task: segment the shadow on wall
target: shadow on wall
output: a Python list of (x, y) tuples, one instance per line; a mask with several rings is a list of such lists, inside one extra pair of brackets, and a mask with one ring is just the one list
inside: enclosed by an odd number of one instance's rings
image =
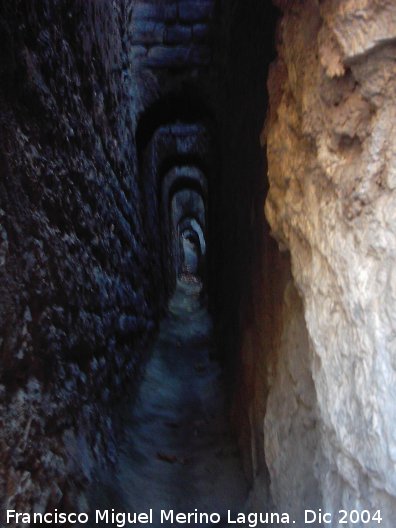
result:
[[(213, 252), (209, 261), (209, 290), (211, 294), (211, 310), (215, 317), (217, 341), (232, 374), (233, 418), (243, 456), (245, 469), (252, 488), (249, 507), (253, 511), (261, 511), (264, 504), (271, 505), (271, 494), (278, 503), (279, 494), (275, 484), (271, 487), (270, 473), (274, 476), (274, 464), (279, 463), (274, 435), (266, 434), (264, 423), (271, 424), (275, 411), (273, 385), (279, 383), (279, 370), (283, 368), (289, 357), (281, 346), (286, 341), (291, 342), (290, 334), (294, 334), (297, 342), (294, 350), (301, 354), (301, 384), (308, 378), (304, 369), (309, 351), (302, 306), (297, 294), (286, 296), (293, 289), (289, 256), (280, 252), (264, 217), (264, 205), (268, 189), (267, 166), (262, 128), (266, 117), (268, 102), (266, 86), (270, 62), (275, 58), (275, 30), (279, 13), (270, 2), (237, 0), (233, 2), (222, 2), (223, 15), (218, 40), (218, 100), (216, 104), (220, 126), (221, 166), (215, 189), (215, 205), (208, 235)], [(300, 456), (306, 455), (317, 434), (306, 429), (301, 435), (293, 434), (293, 443), (301, 449)], [(312, 467), (306, 467), (308, 477), (299, 484), (301, 489), (311, 488), (314, 481)], [(279, 416), (279, 433), (285, 449), (292, 449), (280, 431), (286, 425)], [(299, 395), (291, 384), (288, 402), (295, 402)], [(315, 392), (310, 395), (310, 417), (315, 415)], [(292, 478), (302, 476), (297, 470), (290, 473)]]

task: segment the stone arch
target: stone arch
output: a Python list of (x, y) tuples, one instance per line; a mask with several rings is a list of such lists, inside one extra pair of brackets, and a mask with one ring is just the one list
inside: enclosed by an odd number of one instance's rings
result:
[(139, 117), (135, 136), (139, 159), (153, 136), (156, 130), (169, 123), (200, 123), (213, 134), (213, 128), (215, 120), (213, 112), (199, 91), (192, 85), (183, 86), (179, 89), (164, 95), (151, 104)]
[(180, 223), (186, 218), (194, 218), (201, 227), (205, 225), (205, 204), (200, 194), (193, 190), (186, 188), (180, 190), (171, 197), (170, 213), (172, 218), (171, 227), (171, 246), (173, 246), (173, 257), (171, 262), (176, 274), (178, 275), (180, 258), (180, 247), (179, 243), (180, 239)]
[(163, 240), (162, 249), (164, 262), (171, 262), (175, 267), (177, 258), (175, 254), (175, 246), (174, 239), (177, 235), (172, 224), (171, 202), (174, 194), (181, 190), (186, 189), (194, 191), (199, 194), (203, 202), (205, 210), (205, 226), (207, 222), (208, 181), (205, 175), (198, 167), (191, 165), (176, 165), (169, 170), (161, 179), (161, 185), (160, 212), (163, 229)]

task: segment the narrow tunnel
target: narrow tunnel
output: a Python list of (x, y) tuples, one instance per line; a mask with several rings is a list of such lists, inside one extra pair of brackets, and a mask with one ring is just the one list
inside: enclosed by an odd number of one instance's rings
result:
[(167, 525), (218, 526), (378, 526), (393, 528), (396, 511), (395, 275), (396, 252), (394, 151), (396, 7), (393, 2), (290, 0), (37, 0), (25, 1), (4, 0), (0, 6), (0, 26), (4, 41), (0, 55), (0, 521), (3, 527)]

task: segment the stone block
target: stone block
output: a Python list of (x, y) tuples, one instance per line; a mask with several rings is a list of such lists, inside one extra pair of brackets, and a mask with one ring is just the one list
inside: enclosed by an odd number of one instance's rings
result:
[(165, 25), (160, 21), (155, 21), (138, 19), (133, 21), (131, 30), (132, 34), (132, 43), (148, 44), (154, 44), (163, 41), (165, 30)]
[(173, 44), (179, 44), (177, 43), (184, 44), (190, 42), (192, 38), (192, 31), (190, 26), (182, 25), (177, 24), (167, 28), (164, 35), (164, 43), (172, 45)]
[(177, 4), (173, 3), (164, 5), (163, 4), (143, 3), (138, 3), (134, 9), (133, 14), (133, 20), (146, 20), (169, 21), (176, 20), (177, 16)]
[(145, 65), (150, 67), (161, 68), (180, 66), (187, 64), (189, 56), (190, 50), (188, 47), (182, 46), (178, 47), (168, 46), (156, 46), (149, 50), (149, 52), (145, 62)]
[(150, 49), (145, 62), (145, 66), (156, 68), (183, 67), (206, 66), (210, 61), (211, 55), (209, 46), (196, 46), (192, 47), (188, 46), (180, 46), (176, 47), (172, 46), (157, 46)]
[(133, 45), (129, 54), (130, 61), (131, 59), (132, 63), (134, 63), (141, 60), (146, 56), (148, 51), (146, 47), (142, 45)]
[(210, 18), (213, 8), (213, 1), (209, 0), (200, 1), (186, 0), (179, 3), (179, 17), (180, 21), (185, 22), (190, 22), (190, 23), (207, 20)]

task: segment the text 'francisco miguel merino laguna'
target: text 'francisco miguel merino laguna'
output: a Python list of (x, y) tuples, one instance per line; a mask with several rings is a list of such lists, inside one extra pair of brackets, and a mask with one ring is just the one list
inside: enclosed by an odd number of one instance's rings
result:
[[(89, 522), (89, 516), (85, 513), (67, 513), (59, 512), (56, 508), (53, 512), (28, 514), (30, 513), (19, 513), (14, 510), (7, 510), (7, 523), (19, 523), (29, 525), (40, 524), (63, 525), (61, 524), (71, 525), (76, 524), (81, 525)], [(96, 524), (104, 523), (113, 525), (118, 528), (123, 528), (128, 525), (139, 524), (153, 524), (154, 520), (154, 514), (152, 508), (148, 512), (136, 513), (129, 513), (117, 512), (113, 509), (109, 510), (97, 510), (90, 515), (94, 518)], [(165, 523), (184, 524), (218, 524), (223, 520), (220, 514), (215, 512), (211, 513), (198, 512), (196, 508), (194, 512), (186, 513), (175, 512), (174, 510), (160, 510), (159, 515), (159, 520), (161, 524)], [(227, 522), (231, 525), (246, 524), (251, 528), (255, 528), (261, 524), (289, 524), (290, 520), (288, 513), (233, 513), (228, 509), (227, 516)]]

